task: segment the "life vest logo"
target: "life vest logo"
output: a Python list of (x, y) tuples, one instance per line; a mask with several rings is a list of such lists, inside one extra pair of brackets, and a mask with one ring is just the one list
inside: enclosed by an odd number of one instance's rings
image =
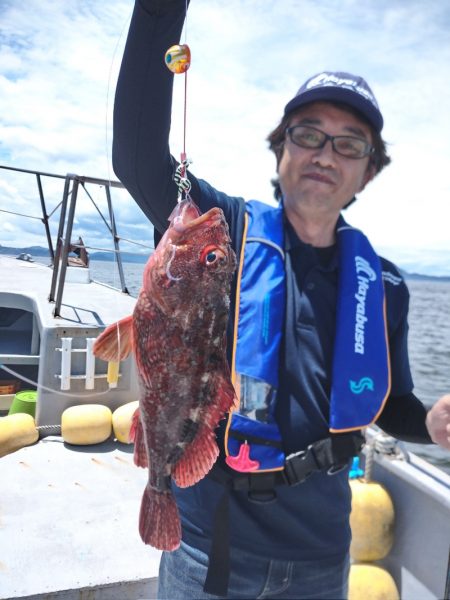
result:
[(367, 260), (359, 255), (355, 257), (355, 264), (357, 280), (357, 292), (355, 295), (356, 303), (355, 326), (355, 340), (354, 349), (355, 353), (361, 354), (365, 354), (365, 329), (368, 318), (366, 314), (366, 299), (370, 283), (377, 279), (376, 273)]
[(367, 277), (369, 281), (375, 281), (377, 277), (376, 273), (367, 260), (360, 256), (356, 256), (355, 259), (356, 271), (358, 275), (361, 274)]
[(353, 394), (360, 394), (367, 389), (374, 392), (374, 384), (373, 380), (369, 377), (362, 377), (358, 383), (350, 379), (349, 383), (350, 389)]

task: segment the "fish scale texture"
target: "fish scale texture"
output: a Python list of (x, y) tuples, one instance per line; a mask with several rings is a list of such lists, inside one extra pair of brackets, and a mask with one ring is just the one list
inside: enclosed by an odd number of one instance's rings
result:
[(142, 289), (137, 301), (133, 315), (108, 328), (96, 341), (94, 352), (101, 357), (125, 356), (123, 344), (118, 344), (117, 331), (127, 343), (127, 351), (133, 350), (138, 369), (141, 391), (139, 414), (135, 416), (131, 433), (135, 441), (135, 463), (139, 466), (149, 466), (149, 481), (143, 495), (139, 523), (140, 534), (144, 542), (162, 550), (172, 550), (179, 546), (181, 529), (177, 507), (169, 485), (172, 477), (180, 487), (191, 486), (204, 477), (212, 467), (219, 453), (214, 433), (220, 419), (237, 403), (226, 357), (226, 330), (228, 319), (230, 285), (237, 261), (231, 248), (227, 225), (221, 209), (215, 207), (202, 216), (194, 204), (178, 205), (171, 216), (171, 224), (147, 264), (144, 272)]

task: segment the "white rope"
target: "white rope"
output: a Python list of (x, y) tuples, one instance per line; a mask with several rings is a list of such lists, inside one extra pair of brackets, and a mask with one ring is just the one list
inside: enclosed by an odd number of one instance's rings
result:
[(72, 398), (88, 398), (101, 396), (109, 393), (111, 391), (108, 389), (102, 392), (97, 392), (89, 394), (82, 394), (68, 393), (57, 390), (40, 384), (26, 377), (14, 370), (9, 368), (2, 364), (0, 364), (0, 368), (27, 383), (34, 386), (38, 389), (44, 390), (62, 396)]

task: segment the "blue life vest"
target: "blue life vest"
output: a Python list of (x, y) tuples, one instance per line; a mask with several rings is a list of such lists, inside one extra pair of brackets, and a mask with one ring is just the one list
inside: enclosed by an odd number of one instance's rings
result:
[[(281, 436), (274, 417), (274, 405), (278, 386), (279, 352), (283, 331), (286, 297), (284, 245), (283, 209), (255, 201), (247, 202), (247, 211), (238, 277), (232, 371), (232, 379), (240, 402), (239, 409), (229, 414), (225, 436), (226, 463), (239, 472), (262, 472), (282, 470), (285, 464)], [(356, 431), (373, 423), (381, 412), (390, 390), (390, 367), (385, 308), (385, 298), (379, 258), (362, 232), (347, 225), (341, 216), (336, 230), (339, 256), (339, 279), (329, 427), (331, 433)]]

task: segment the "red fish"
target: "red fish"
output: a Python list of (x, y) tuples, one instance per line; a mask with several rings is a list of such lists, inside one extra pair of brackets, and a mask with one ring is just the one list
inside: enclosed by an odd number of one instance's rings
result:
[(213, 465), (219, 453), (214, 432), (218, 422), (236, 401), (226, 356), (226, 328), (228, 319), (230, 283), (237, 264), (231, 248), (228, 227), (221, 209), (215, 207), (202, 215), (192, 201), (182, 201), (171, 216), (171, 223), (145, 268), (142, 287), (133, 314), (108, 327), (96, 340), (93, 352), (102, 359), (112, 361), (123, 360), (132, 350), (138, 367), (141, 391), (140, 404), (132, 428), (135, 443), (134, 460), (137, 465), (149, 468), (149, 480), (143, 495), (138, 528), (144, 542), (162, 550), (174, 550), (180, 545), (181, 529), (178, 511), (170, 486), (171, 478), (181, 487), (191, 486), (205, 476)]

